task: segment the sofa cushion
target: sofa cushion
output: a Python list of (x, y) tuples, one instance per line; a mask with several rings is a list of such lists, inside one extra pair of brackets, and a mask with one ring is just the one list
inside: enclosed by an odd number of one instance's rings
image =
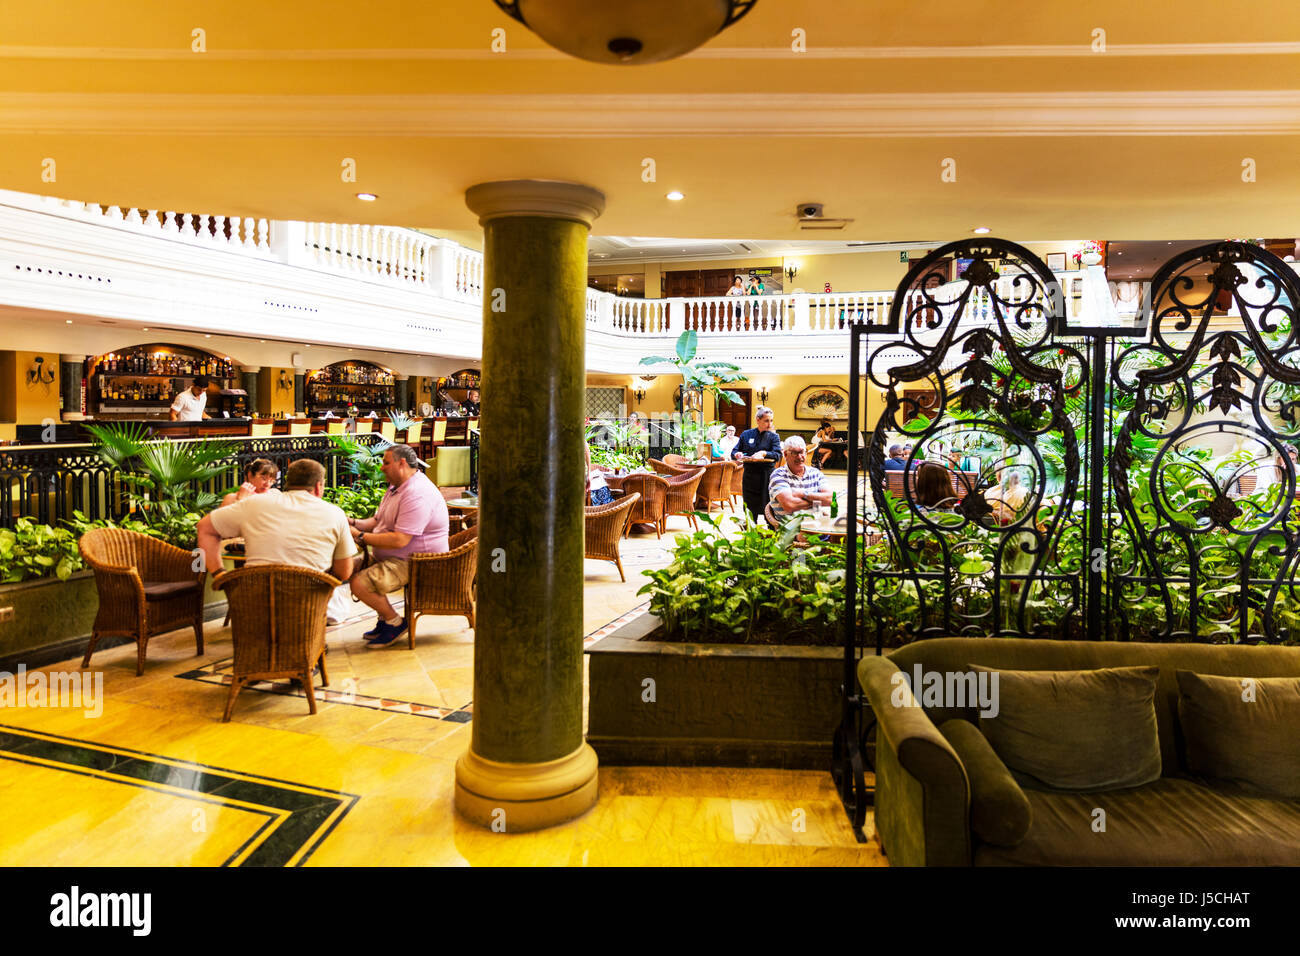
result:
[[(1221, 644), (1156, 643), (1116, 641), (1071, 641), (1036, 638), (1000, 638), (993, 640), (982, 638), (934, 638), (919, 640), (889, 652), (888, 656), (902, 671), (911, 673), (918, 664), (926, 671), (961, 671), (971, 662), (1013, 670), (1082, 669), (1153, 664), (1161, 668), (1156, 695), (1157, 724), (1160, 733), (1163, 774), (1176, 777), (1182, 773), (1178, 721), (1178, 691), (1175, 669), (1227, 676), (1300, 677), (1300, 646)], [(936, 727), (952, 717), (977, 721), (973, 707), (925, 707)]]
[(1180, 722), (1186, 746), (1186, 764), (1190, 774), (1230, 780), (1276, 795), (1300, 799), (1300, 744), (1296, 743), (1300, 728), (1300, 678), (1244, 678), (1204, 675), (1179, 669), (1176, 673), (1180, 692)]
[(951, 719), (938, 728), (960, 758), (970, 783), (970, 822), (972, 831), (980, 840), (998, 845), (1013, 846), (1025, 837), (1032, 822), (1030, 805), (1025, 794), (982, 734), (968, 721)]
[(184, 581), (142, 581), (142, 586), (145, 598), (147, 602), (161, 601), (195, 592), (199, 587), (198, 583), (193, 579)]
[(1034, 821), (1026, 837), (1014, 847), (980, 845), (972, 857), (975, 865), (1178, 866), (1300, 865), (1300, 802), (1249, 792), (1242, 788), (1177, 778), (1164, 778), (1140, 788), (1093, 794), (1026, 791)]
[(1139, 786), (1160, 777), (1162, 766), (1154, 703), (1158, 667), (1122, 667), (1094, 670), (1016, 671), (970, 665), (972, 670), (997, 674), (997, 715), (979, 718), (979, 726), (997, 754), (1023, 785), (1074, 791), (1097, 791)]

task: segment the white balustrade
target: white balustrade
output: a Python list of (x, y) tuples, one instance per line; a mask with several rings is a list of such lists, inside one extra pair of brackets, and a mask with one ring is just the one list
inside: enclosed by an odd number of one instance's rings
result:
[(652, 299), (632, 299), (611, 295), (610, 309), (613, 328), (617, 331), (638, 334), (662, 335), (669, 331), (669, 303), (674, 300)]

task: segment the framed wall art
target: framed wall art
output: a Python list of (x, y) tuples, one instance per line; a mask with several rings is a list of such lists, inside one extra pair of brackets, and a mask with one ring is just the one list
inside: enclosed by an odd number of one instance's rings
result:
[(848, 417), (849, 396), (845, 388), (832, 385), (813, 385), (799, 391), (794, 410), (794, 418), (798, 420), (816, 420), (829, 419), (833, 421), (846, 421)]

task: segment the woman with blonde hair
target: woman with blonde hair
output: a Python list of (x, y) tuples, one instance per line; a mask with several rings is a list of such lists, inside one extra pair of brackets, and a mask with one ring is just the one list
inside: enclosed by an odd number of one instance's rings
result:
[(236, 491), (230, 492), (223, 497), (219, 507), (227, 506), (255, 494), (280, 494), (274, 486), (279, 474), (279, 467), (270, 460), (259, 458), (248, 463), (245, 472), (245, 480)]

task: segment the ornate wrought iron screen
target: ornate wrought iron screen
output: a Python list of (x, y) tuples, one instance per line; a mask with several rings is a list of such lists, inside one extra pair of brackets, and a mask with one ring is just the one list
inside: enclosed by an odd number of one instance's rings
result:
[(1300, 335), (1295, 326), (1300, 285), (1292, 268), (1262, 248), (1235, 242), (1214, 243), (1180, 254), (1155, 274), (1134, 323), (1070, 325), (1060, 283), (1030, 250), (1002, 240), (970, 240), (946, 244), (912, 267), (896, 292), (887, 323), (851, 329), (849, 519), (846, 578), (844, 721), (836, 740), (837, 779), (858, 824), (869, 796), (862, 784), (863, 721), (855, 670), (861, 654), (937, 636), (1276, 642), (1300, 641), (1300, 597), (1294, 589), (1300, 542), (1295, 443), (1300, 442)]

